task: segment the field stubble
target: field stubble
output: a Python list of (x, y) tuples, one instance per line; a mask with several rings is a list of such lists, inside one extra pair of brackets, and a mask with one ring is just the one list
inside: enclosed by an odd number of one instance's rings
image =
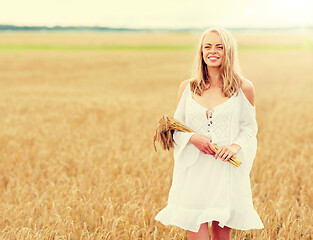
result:
[[(159, 117), (163, 114), (173, 114), (176, 106), (177, 91), (179, 82), (189, 77), (194, 52), (188, 51), (117, 51), (78, 51), (72, 52), (50, 51), (8, 51), (0, 53), (0, 108), (2, 115), (0, 119), (0, 157), (0, 238), (7, 239), (187, 239), (186, 232), (178, 227), (164, 226), (154, 220), (155, 215), (165, 206), (172, 178), (173, 163), (172, 152), (159, 151), (154, 153), (152, 139)], [(313, 102), (311, 91), (313, 83), (309, 70), (313, 63), (313, 51), (303, 51), (256, 52), (252, 51), (240, 52), (241, 65), (246, 77), (253, 82), (256, 90), (255, 102), (259, 127), (258, 138), (258, 151), (251, 174), (251, 183), (254, 205), (265, 226), (264, 230), (233, 231), (233, 239), (255, 239), (312, 239), (313, 231), (313, 189), (311, 185), (313, 164), (311, 155), (313, 132), (311, 107)]]

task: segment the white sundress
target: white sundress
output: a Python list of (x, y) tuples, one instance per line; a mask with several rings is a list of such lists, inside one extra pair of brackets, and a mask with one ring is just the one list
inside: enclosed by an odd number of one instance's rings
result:
[(255, 107), (251, 105), (241, 89), (226, 101), (210, 110), (201, 105), (193, 99), (189, 82), (185, 88), (174, 115), (175, 118), (196, 132), (210, 137), (217, 146), (228, 145), (235, 143), (240, 145), (242, 149), (235, 155), (243, 162), (237, 169), (228, 162), (224, 162), (219, 158), (215, 159), (213, 155), (203, 153), (192, 144), (188, 142), (193, 133), (175, 131), (173, 137), (175, 142), (174, 147), (174, 166), (172, 184), (169, 193), (167, 206), (156, 215), (155, 220), (159, 221), (165, 225), (171, 225), (195, 232), (199, 230), (201, 224), (207, 222), (211, 224), (213, 220), (218, 221), (221, 228), (225, 226), (239, 230), (258, 229), (265, 228), (253, 205), (250, 181), (250, 173), (257, 149), (257, 136), (258, 126), (256, 120)]

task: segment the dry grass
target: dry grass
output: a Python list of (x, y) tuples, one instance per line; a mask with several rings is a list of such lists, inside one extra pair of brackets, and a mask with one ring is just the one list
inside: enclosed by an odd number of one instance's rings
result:
[[(186, 232), (178, 227), (165, 226), (154, 220), (155, 215), (165, 206), (172, 178), (173, 163), (172, 152), (154, 151), (152, 140), (159, 116), (174, 113), (179, 82), (188, 78), (194, 52), (187, 51), (138, 51), (76, 51), (72, 52), (50, 51), (9, 51), (0, 53), (0, 108), (1, 112), (0, 125), (0, 239), (187, 239)], [(254, 205), (265, 226), (264, 230), (233, 231), (233, 239), (251, 239), (252, 232), (254, 239), (313, 239), (313, 189), (311, 185), (313, 164), (312, 159), (313, 146), (312, 105), (312, 76), (309, 71), (313, 64), (313, 50), (256, 52), (251, 50), (240, 52), (241, 64), (247, 78), (254, 82), (256, 93), (256, 108), (259, 127), (257, 156), (251, 174), (251, 182)], [(82, 35), (77, 43), (88, 44), (99, 39), (95, 36)], [(56, 41), (70, 42), (77, 36), (56, 34)], [(55, 41), (43, 35), (46, 40), (39, 40), (35, 34), (25, 38), (37, 44), (43, 41)], [(187, 36), (179, 35), (180, 43), (195, 41)], [(21, 40), (14, 35), (7, 35), (12, 42)], [(248, 42), (249, 34), (237, 37)], [(123, 38), (115, 36), (106, 41)], [(168, 42), (173, 41), (174, 37), (170, 36)], [(153, 39), (150, 35), (142, 39)]]

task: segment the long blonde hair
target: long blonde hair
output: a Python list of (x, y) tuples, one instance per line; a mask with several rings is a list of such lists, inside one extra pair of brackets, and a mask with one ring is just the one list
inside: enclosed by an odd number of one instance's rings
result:
[(231, 96), (238, 91), (242, 83), (242, 77), (237, 54), (237, 44), (235, 39), (230, 32), (225, 29), (221, 28), (209, 28), (203, 32), (198, 46), (198, 50), (194, 60), (194, 64), (192, 72), (192, 79), (190, 83), (191, 89), (193, 92), (201, 96), (206, 87), (207, 83), (209, 87), (211, 86), (210, 79), (208, 72), (207, 66), (203, 59), (203, 42), (204, 36), (208, 33), (213, 32), (217, 33), (221, 37), (224, 48), (224, 58), (222, 63), (220, 67), (221, 76), (223, 81), (222, 91), (225, 96), (229, 97)]

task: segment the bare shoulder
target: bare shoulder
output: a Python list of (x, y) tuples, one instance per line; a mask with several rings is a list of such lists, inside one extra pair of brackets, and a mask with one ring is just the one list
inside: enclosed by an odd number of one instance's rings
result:
[(189, 84), (190, 80), (188, 79), (183, 81), (180, 83), (180, 84), (178, 92), (177, 103), (178, 104), (180, 100), (185, 88), (186, 88), (187, 84)]
[(241, 88), (246, 97), (252, 106), (254, 106), (255, 92), (254, 86), (252, 82), (249, 80), (245, 78), (242, 79), (242, 84)]

